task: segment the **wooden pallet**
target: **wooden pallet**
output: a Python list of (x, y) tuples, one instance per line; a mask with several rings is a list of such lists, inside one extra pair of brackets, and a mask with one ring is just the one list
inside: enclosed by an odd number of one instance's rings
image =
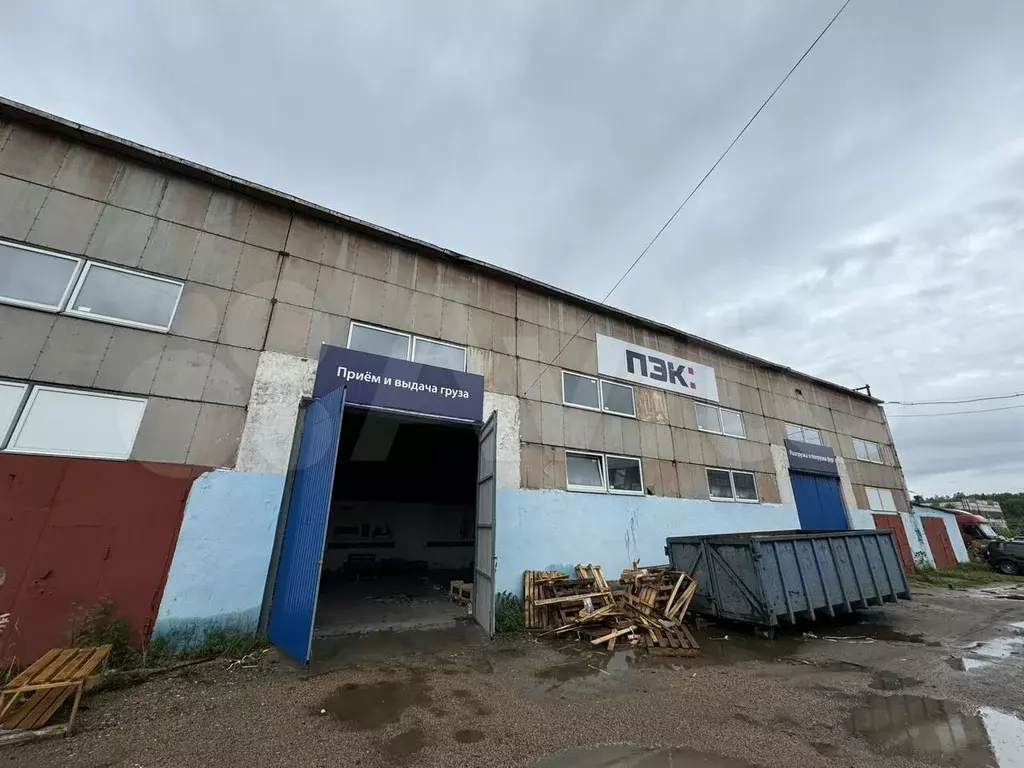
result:
[(569, 578), (564, 573), (555, 571), (524, 571), (524, 611), (525, 625), (527, 630), (543, 631), (555, 628), (548, 619), (549, 612), (542, 607), (537, 607), (536, 602), (543, 599), (546, 595), (543, 586), (549, 582)]
[(0, 728), (12, 730), (40, 730), (69, 698), (75, 696), (67, 726), (66, 733), (71, 733), (85, 683), (98, 667), (105, 664), (111, 649), (111, 644), (91, 648), (53, 649), (49, 651), (3, 687), (0, 691)]
[(676, 627), (646, 628), (646, 647), (650, 655), (659, 656), (694, 657), (700, 654), (699, 646), (688, 629), (681, 625)]

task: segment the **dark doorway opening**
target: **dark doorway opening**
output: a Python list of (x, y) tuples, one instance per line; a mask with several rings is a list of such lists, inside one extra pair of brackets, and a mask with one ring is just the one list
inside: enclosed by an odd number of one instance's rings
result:
[(313, 634), (320, 638), (390, 629), (423, 629), (445, 627), (466, 616), (467, 609), (448, 600), (451, 580), (473, 581), (478, 441), (476, 426), (419, 418), (409, 415), (348, 408), (343, 420)]

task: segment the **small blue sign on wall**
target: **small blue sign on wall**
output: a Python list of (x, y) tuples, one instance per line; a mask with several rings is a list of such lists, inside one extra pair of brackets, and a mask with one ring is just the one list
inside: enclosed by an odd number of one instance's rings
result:
[(459, 371), (328, 345), (322, 345), (312, 396), (319, 397), (342, 386), (346, 386), (346, 404), (394, 410), (477, 422), (482, 420), (484, 380), (480, 375)]

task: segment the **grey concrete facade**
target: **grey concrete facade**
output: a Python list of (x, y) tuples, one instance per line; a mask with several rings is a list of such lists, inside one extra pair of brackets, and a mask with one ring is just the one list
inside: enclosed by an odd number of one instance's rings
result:
[[(149, 163), (140, 148), (98, 148), (68, 137), (69, 129), (28, 124), (0, 109), (0, 238), (120, 265), (184, 281), (184, 292), (169, 332), (161, 333), (0, 304), (0, 377), (146, 396), (150, 399), (132, 458), (232, 467), (260, 353), (265, 350), (315, 358), (322, 343), (344, 346), (353, 320), (447, 341), (468, 347), (468, 370), (484, 375), (486, 391), (520, 397), (523, 488), (564, 488), (566, 448), (641, 456), (646, 488), (654, 495), (708, 499), (706, 466), (754, 471), (762, 502), (780, 502), (779, 482), (769, 445), (782, 445), (786, 422), (815, 428), (846, 463), (859, 507), (868, 508), (865, 485), (891, 489), (900, 509), (906, 512), (906, 490), (881, 406), (859, 394), (587, 301), (401, 236), (346, 222), (345, 218), (282, 195), (278, 206), (267, 200), (270, 192), (206, 171), (206, 181), (186, 178), (155, 152)], [(608, 335), (715, 368), (722, 407), (742, 412), (746, 439), (699, 431), (692, 399), (657, 389), (635, 387), (636, 419), (563, 406), (560, 371), (597, 373), (596, 334)], [(884, 464), (865, 462), (856, 458), (854, 437), (883, 445)]]

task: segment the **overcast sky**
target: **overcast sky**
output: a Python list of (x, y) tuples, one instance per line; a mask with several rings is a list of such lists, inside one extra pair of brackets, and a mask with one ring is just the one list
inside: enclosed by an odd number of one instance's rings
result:
[[(220, 1), (100, 2), (36, 0), (5, 5), (0, 33), (0, 94), (42, 109), (275, 188), (592, 297), (603, 296), (837, 9), (839, 1), (475, 2)], [(886, 400), (952, 399), (1024, 391), (1024, 4), (1016, 0), (855, 0), (610, 302), (620, 307), (845, 385), (869, 384)], [(939, 418), (899, 418), (903, 415), (1024, 404), (1024, 398), (963, 406), (887, 409), (912, 492), (1021, 490), (1024, 486), (1024, 409)]]

